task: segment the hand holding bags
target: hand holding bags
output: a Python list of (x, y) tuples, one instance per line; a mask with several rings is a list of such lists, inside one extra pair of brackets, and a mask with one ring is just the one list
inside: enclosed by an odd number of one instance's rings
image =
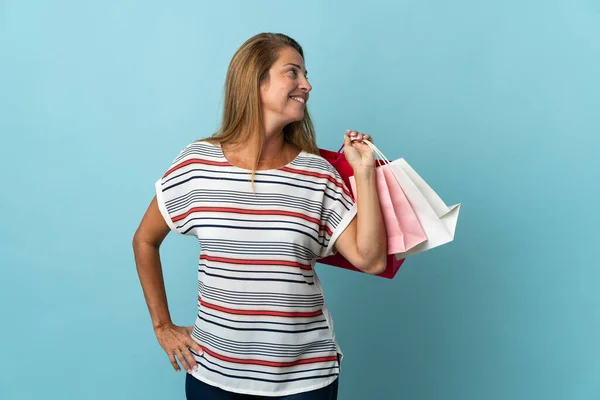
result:
[[(418, 220), (402, 190), (395, 179), (386, 179), (385, 174), (389, 175), (388, 166), (381, 161), (377, 161), (377, 189), (387, 234), (388, 248), (387, 266), (386, 270), (377, 276), (393, 278), (404, 260), (394, 255), (399, 252), (404, 252), (427, 239), (419, 224)], [(353, 199), (357, 198), (356, 188), (352, 168), (346, 159), (340, 148), (338, 152), (320, 149), (320, 154), (336, 168), (346, 185), (352, 188)], [(339, 253), (319, 260), (320, 263), (361, 272), (359, 269), (355, 267)]]
[[(377, 161), (377, 189), (382, 213), (388, 234), (388, 261), (386, 270), (377, 276), (393, 278), (406, 257), (444, 244), (453, 240), (459, 212), (460, 204), (448, 207), (435, 192), (410, 166), (403, 158), (390, 162), (370, 141), (365, 141), (382, 161)], [(336, 152), (320, 149), (320, 154), (332, 164), (340, 174), (345, 183), (352, 188), (353, 195), (356, 200), (356, 190), (353, 171), (340, 149)], [(321, 259), (319, 263), (360, 271), (349, 263), (340, 253)]]

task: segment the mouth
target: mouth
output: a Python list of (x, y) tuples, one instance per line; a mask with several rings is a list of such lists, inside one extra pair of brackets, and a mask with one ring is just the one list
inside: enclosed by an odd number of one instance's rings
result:
[(303, 104), (305, 104), (306, 101), (304, 97), (298, 96), (289, 96), (289, 98)]

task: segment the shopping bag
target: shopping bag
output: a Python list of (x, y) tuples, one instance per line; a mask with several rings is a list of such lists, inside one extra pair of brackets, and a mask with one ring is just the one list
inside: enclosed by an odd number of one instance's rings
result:
[[(387, 234), (387, 244), (388, 254), (395, 254), (407, 252), (410, 249), (427, 240), (427, 237), (416, 215), (398, 182), (394, 176), (389, 163), (387, 163), (376, 167), (376, 183), (378, 198)], [(354, 176), (350, 176), (349, 179), (353, 195), (356, 200), (357, 197), (357, 190)]]
[(368, 141), (364, 141), (384, 163), (388, 163), (389, 169), (409, 201), (428, 239), (404, 252), (395, 254), (397, 259), (402, 259), (442, 245), (450, 242), (454, 239), (461, 203), (448, 207), (438, 195), (412, 167), (402, 158), (390, 162), (379, 150), (375, 145)]
[[(396, 253), (404, 252), (428, 239), (420, 226), (418, 220), (401, 188), (395, 179), (385, 178), (389, 174), (387, 162), (378, 159), (376, 171), (378, 196), (387, 233), (388, 251), (387, 269), (378, 276), (393, 278), (403, 261), (395, 257)], [(347, 161), (341, 149), (337, 152), (321, 149), (319, 153), (337, 169), (347, 186), (352, 187), (352, 194), (356, 199), (356, 186), (353, 176), (353, 169)], [(320, 263), (353, 270), (360, 271), (339, 254), (319, 260)]]
[[(419, 221), (408, 200), (394, 176), (387, 159), (383, 158), (377, 160), (376, 173), (376, 184), (379, 202), (387, 234), (387, 244), (388, 254), (403, 253), (425, 241), (427, 237)], [(347, 180), (352, 191), (353, 197), (357, 198), (356, 185), (352, 168), (343, 155), (339, 150), (337, 154), (332, 152), (321, 153), (336, 168), (344, 180)], [(380, 153), (377, 149), (376, 154)]]
[[(344, 154), (342, 150), (344, 146), (344, 144), (337, 152), (329, 150), (323, 149), (319, 149), (320, 155), (324, 158), (337, 170), (347, 187), (350, 188), (350, 182), (349, 178), (354, 175), (353, 169), (347, 161)], [(384, 162), (377, 160), (378, 165), (382, 165)]]

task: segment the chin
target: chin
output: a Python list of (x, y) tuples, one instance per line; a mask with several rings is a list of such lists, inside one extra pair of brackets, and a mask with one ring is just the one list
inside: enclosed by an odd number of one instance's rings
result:
[(294, 122), (301, 121), (304, 117), (304, 111), (303, 111), (299, 113), (298, 113), (295, 118), (294, 118), (292, 122)]

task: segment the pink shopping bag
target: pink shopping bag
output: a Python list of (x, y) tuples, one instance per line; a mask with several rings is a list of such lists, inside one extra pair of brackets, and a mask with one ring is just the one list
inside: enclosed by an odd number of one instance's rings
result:
[[(392, 279), (404, 261), (403, 257), (399, 259), (394, 255), (403, 252), (428, 239), (421, 227), (417, 218), (399, 184), (385, 162), (377, 160), (377, 187), (380, 204), (388, 236), (388, 253), (386, 270), (377, 276)], [(320, 149), (320, 154), (334, 166), (346, 184), (351, 186), (354, 197), (356, 199), (356, 187), (352, 168), (341, 151), (343, 147), (337, 152)], [(318, 260), (320, 263), (361, 272), (341, 255), (337, 254)]]
[[(394, 172), (389, 167), (389, 165), (385, 164), (376, 167), (377, 185), (377, 190), (382, 214), (386, 228), (388, 241), (388, 254), (395, 254), (405, 252), (428, 239), (423, 230), (417, 217), (402, 189), (394, 176)], [(353, 194), (355, 199), (357, 198), (356, 183), (353, 175), (349, 179)]]

